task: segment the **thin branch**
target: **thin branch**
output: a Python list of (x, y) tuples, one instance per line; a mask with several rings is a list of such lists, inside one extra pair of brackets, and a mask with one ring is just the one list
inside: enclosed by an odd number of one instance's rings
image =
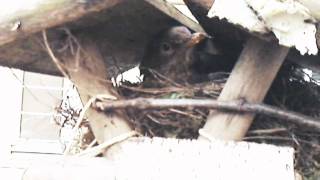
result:
[[(300, 139), (294, 140), (294, 139), (289, 137), (275, 136), (250, 136), (248, 137), (244, 137), (243, 140), (273, 140), (292, 141), (298, 146), (300, 146), (299, 142), (302, 143), (309, 145), (312, 147), (317, 148), (315, 149), (320, 150), (320, 146), (317, 144), (310, 142), (306, 140)], [(297, 140), (298, 142), (298, 143), (296, 142)]]
[(75, 138), (77, 134), (77, 132), (81, 125), (84, 119), (84, 117), (86, 113), (92, 104), (93, 103), (98, 99), (102, 99), (103, 98), (111, 100), (116, 100), (116, 97), (110, 95), (104, 94), (100, 94), (90, 98), (86, 104), (84, 106), (81, 111), (76, 124), (73, 128), (73, 133), (72, 135), (73, 137), (71, 142), (67, 144), (66, 149), (65, 147), (64, 155), (68, 155), (73, 146), (76, 142), (77, 139)]
[(273, 128), (271, 129), (260, 129), (248, 131), (249, 134), (273, 134), (277, 133), (288, 132), (288, 129), (286, 128)]
[(265, 115), (276, 118), (282, 119), (303, 125), (315, 128), (320, 130), (320, 120), (312, 117), (306, 116), (302, 114), (291, 111), (287, 111), (273, 106), (262, 104), (256, 104), (245, 102), (240, 100), (236, 101), (227, 101), (229, 102), (206, 99), (156, 99), (140, 98), (135, 99), (125, 100), (110, 101), (106, 101), (96, 102), (95, 107), (103, 111), (111, 109), (117, 109), (134, 108), (139, 109), (172, 108), (191, 108), (189, 107), (198, 108), (204, 108), (215, 109), (223, 111), (239, 112), (246, 113), (253, 113)]
[(130, 131), (130, 132), (122, 134), (111, 139), (97, 146), (90, 148), (87, 149), (83, 151), (78, 154), (77, 155), (77, 156), (82, 157), (94, 157), (101, 153), (102, 153), (109, 147), (115, 144), (123, 141), (131, 137), (138, 135), (138, 133), (134, 131)]
[(61, 63), (59, 59), (57, 59), (52, 50), (49, 44), (47, 37), (46, 30), (43, 30), (42, 33), (43, 38), (45, 46), (47, 50), (49, 55), (53, 61), (55, 63), (57, 67), (63, 75), (65, 77), (70, 79), (68, 74), (65, 69), (63, 64)]

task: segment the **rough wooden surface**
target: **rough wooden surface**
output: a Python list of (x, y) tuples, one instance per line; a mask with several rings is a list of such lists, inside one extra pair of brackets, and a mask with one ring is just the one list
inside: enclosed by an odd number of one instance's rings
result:
[[(0, 37), (3, 37), (2, 42), (6, 43), (0, 47), (0, 65), (31, 71), (57, 75), (61, 74), (51, 62), (43, 46), (41, 34), (37, 33), (43, 29), (50, 28), (49, 32), (50, 42), (53, 44), (61, 39), (65, 34), (61, 27), (67, 27), (74, 33), (85, 33), (90, 34), (96, 38), (102, 51), (105, 61), (114, 66), (114, 59), (118, 60), (118, 65), (122, 71), (137, 64), (141, 59), (146, 42), (155, 34), (161, 30), (179, 22), (187, 26), (195, 31), (203, 31), (200, 26), (185, 16), (171, 5), (161, 0), (148, 1), (146, 0), (117, 0), (108, 1), (104, 0), (92, 1), (79, 1), (71, 0), (67, 2), (73, 5), (63, 8), (58, 7), (64, 6), (63, 1), (58, 1), (62, 4), (55, 6), (58, 9), (49, 9), (32, 18), (26, 14), (14, 14), (15, 19), (21, 20), (21, 27), (16, 31), (11, 31), (11, 21), (0, 21)], [(107, 71), (118, 71), (113, 69)], [(51, 14), (60, 14), (58, 16)], [(66, 18), (63, 14), (67, 14)]]
[[(222, 37), (222, 41), (226, 41), (233, 42), (230, 45), (241, 42), (249, 37), (248, 33), (238, 28), (233, 25), (227, 23), (223, 20), (219, 20), (218, 18), (213, 18), (211, 19), (207, 17), (208, 10), (214, 5), (214, 0), (184, 0), (184, 1), (192, 13), (203, 27), (207, 33), (215, 37), (219, 41)], [(288, 57), (288, 60), (302, 66), (302, 67), (311, 69), (316, 72), (320, 73), (320, 63), (319, 59), (320, 59), (319, 55), (315, 56), (303, 56), (298, 53), (291, 51)], [(318, 45), (320, 41), (318, 35), (319, 37), (320, 31), (320, 24), (317, 27), (317, 39)], [(269, 35), (263, 36), (259, 35), (257, 36), (266, 40), (269, 39), (273, 39)]]
[(229, 180), (237, 178), (250, 180), (257, 179), (267, 180), (271, 179), (294, 180), (293, 152), (292, 148), (269, 145), (244, 142), (230, 142), (216, 141), (211, 143), (204, 141), (197, 141), (155, 138), (156, 139), (142, 138), (132, 138), (120, 144), (120, 150), (108, 155), (108, 159), (98, 158), (88, 158), (60, 157), (36, 159), (13, 159), (10, 161), (0, 161), (0, 168), (1, 176), (6, 172), (11, 176), (6, 176), (7, 179), (15, 179), (34, 180), (66, 180), (78, 180), (93, 179), (97, 180), (120, 179), (146, 180), (153, 179), (178, 179), (193, 180), (220, 179)]
[[(8, 14), (3, 14), (0, 17), (0, 45), (2, 45), (15, 40), (20, 37), (26, 37), (26, 36), (44, 29), (63, 24), (64, 23), (76, 20), (81, 17), (91, 13), (100, 11), (104, 9), (110, 8), (123, 1), (124, 0), (94, 0), (96, 1), (88, 0), (81, 1), (75, 0), (63, 0), (55, 1), (48, 0), (44, 1), (36, 1), (30, 2), (30, 6), (28, 8), (21, 6), (17, 5), (15, 11), (12, 11)], [(20, 22), (20, 26), (15, 25)], [(17, 28), (13, 27), (16, 26)]]
[[(218, 99), (219, 100), (224, 101), (242, 99), (249, 102), (256, 103), (262, 102), (274, 78), (288, 53), (288, 48), (277, 45), (276, 43), (263, 41), (256, 38), (251, 38), (246, 44), (227, 82)], [(206, 123), (202, 130), (211, 137), (208, 138), (214, 138), (232, 140), (241, 140), (245, 135), (252, 122), (254, 115), (250, 114), (242, 114), (211, 111)], [(202, 135), (200, 138), (204, 138)]]
[(187, 20), (185, 15), (181, 14), (181, 12), (176, 9), (171, 3), (163, 1), (156, 0), (144, 0), (151, 4), (163, 13), (177, 20), (177, 21), (193, 30), (199, 32), (204, 32), (204, 29), (196, 23), (193, 21)]
[[(108, 1), (104, 0), (94, 1), (79, 1), (73, 0), (67, 1), (63, 0), (55, 2), (47, 1), (35, 7), (41, 8), (46, 4), (51, 8), (46, 8), (37, 15), (32, 18), (28, 15), (38, 11), (19, 11), (19, 13), (14, 13), (5, 20), (0, 20), (0, 42), (6, 43), (0, 47), (0, 65), (41, 73), (57, 75), (61, 75), (55, 66), (50, 60), (41, 42), (41, 36), (37, 32), (45, 28), (50, 28), (51, 35), (60, 38), (64, 33), (58, 28), (65, 27), (69, 27), (73, 32), (87, 31), (87, 33), (96, 34), (97, 38), (103, 43), (105, 60), (110, 61), (111, 52), (118, 60), (121, 68), (127, 69), (128, 64), (132, 66), (141, 60), (141, 56), (146, 41), (155, 33), (162, 29), (174, 24), (176, 20), (181, 23), (196, 31), (203, 31), (201, 26), (192, 21), (169, 4), (161, 0), (150, 1), (148, 0), (130, 0)], [(213, 2), (212, 0), (185, 0), (191, 10), (207, 32), (213, 34), (215, 38), (225, 38), (229, 36), (230, 41), (241, 38), (246, 40), (247, 36), (233, 26), (225, 25), (229, 27), (222, 27), (223, 22), (211, 20), (206, 17), (206, 14)], [(299, 55), (294, 55), (294, 62), (320, 72), (319, 63), (311, 59), (320, 59), (316, 56), (308, 58), (303, 58)], [(15, 31), (11, 31), (16, 22), (21, 21), (21, 26)], [(73, 4), (70, 6), (59, 8), (67, 3)], [(61, 15), (66, 13), (69, 15), (65, 17)], [(55, 14), (62, 14), (56, 17)], [(112, 43), (112, 49), (109, 47)]]
[[(119, 98), (119, 96), (113, 87), (110, 81), (108, 81), (107, 68), (104, 62), (103, 57), (98, 46), (92, 39), (84, 38), (80, 36), (78, 40), (80, 44), (81, 48), (79, 57), (76, 61), (74, 56), (69, 55), (65, 57), (58, 57), (61, 64), (69, 77), (68, 77), (76, 86), (82, 100), (83, 104), (90, 103), (90, 99), (98, 95), (108, 96), (110, 97)], [(102, 143), (110, 139), (123, 133), (130, 132), (131, 128), (128, 122), (128, 118), (123, 110), (115, 111), (108, 113), (100, 112), (90, 106), (86, 114), (88, 118), (93, 132), (98, 143)]]
[[(174, 17), (180, 16), (180, 21), (193, 27), (199, 27), (192, 21), (184, 16), (173, 7), (166, 4), (162, 7), (162, 1), (142, 1), (138, 0), (116, 1), (101, 1), (85, 1), (81, 3), (73, 1), (67, 1), (72, 4), (67, 7), (60, 7), (68, 4), (57, 4), (51, 8), (31, 17), (24, 14), (15, 14), (21, 21), (21, 26), (16, 30), (11, 32), (3, 31), (3, 35), (7, 32), (8, 39), (2, 39), (4, 44), (0, 49), (0, 63), (10, 67), (16, 67), (27, 70), (51, 74), (60, 74), (56, 66), (48, 55), (47, 49), (45, 48), (43, 38), (37, 33), (25, 39), (20, 38), (31, 34), (37, 31), (64, 23), (62, 27), (53, 28), (48, 31), (48, 41), (53, 52), (62, 63), (66, 72), (73, 83), (77, 86), (84, 104), (92, 97), (99, 94), (103, 94), (112, 95), (118, 97), (112, 88), (109, 82), (112, 74), (114, 75), (125, 69), (118, 69), (118, 67), (125, 67), (137, 64), (141, 59), (146, 42), (156, 33), (160, 30), (169, 26), (174, 22)], [(89, 119), (95, 135), (99, 143), (101, 143), (117, 135), (132, 130), (127, 122), (128, 118), (121, 110), (107, 115), (102, 112), (89, 108), (87, 115)], [(86, 37), (78, 39), (85, 53), (77, 57), (76, 51), (78, 47), (74, 39), (69, 45), (71, 36), (63, 27), (67, 27), (72, 32), (74, 37)], [(166, 14), (157, 8), (163, 9), (171, 13)], [(0, 28), (2, 22), (4, 26), (9, 24), (0, 21)], [(16, 39), (18, 38), (17, 42), (7, 43)], [(74, 51), (73, 55), (68, 54), (69, 51)], [(62, 18), (65, 13), (71, 14)], [(36, 9), (29, 13), (37, 13)], [(79, 21), (71, 21), (80, 18)], [(37, 6), (38, 9), (44, 6)], [(53, 16), (56, 12), (58, 15)], [(70, 7), (74, 8), (72, 11)]]

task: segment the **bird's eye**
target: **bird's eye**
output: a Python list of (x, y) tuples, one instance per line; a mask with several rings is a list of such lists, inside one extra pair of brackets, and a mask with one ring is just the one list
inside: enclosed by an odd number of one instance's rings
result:
[(167, 52), (171, 51), (172, 49), (172, 47), (167, 43), (162, 43), (161, 46), (162, 51)]

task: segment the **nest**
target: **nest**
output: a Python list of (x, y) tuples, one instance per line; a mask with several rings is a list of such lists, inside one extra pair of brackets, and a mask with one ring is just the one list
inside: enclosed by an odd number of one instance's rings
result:
[[(296, 155), (295, 168), (302, 173), (305, 177), (311, 176), (320, 169), (320, 132), (314, 129), (304, 127), (278, 119), (272, 118), (266, 116), (258, 115), (244, 139), (248, 141), (294, 147)], [(132, 123), (138, 132), (146, 136), (155, 137), (153, 136), (183, 138), (197, 138), (199, 129), (205, 124), (209, 111), (207, 108), (172, 108), (170, 109), (152, 109), (146, 110), (126, 109)], [(320, 117), (320, 89), (318, 82), (307, 76), (300, 67), (290, 64), (285, 64), (280, 71), (269, 92), (265, 100), (265, 103), (286, 109), (302, 113), (309, 116), (316, 117)], [(153, 73), (153, 87), (149, 88), (145, 88), (142, 86), (121, 85), (118, 90), (119, 94), (128, 99), (141, 97), (150, 98), (166, 98), (177, 99), (182, 98), (205, 99), (217, 99), (228, 77), (228, 73), (216, 73), (210, 74), (210, 81), (196, 84), (180, 84), (160, 74)]]
[[(282, 120), (261, 115), (257, 115), (254, 122), (247, 135), (244, 139), (248, 141), (272, 144), (283, 146), (291, 146), (295, 148), (296, 157), (295, 166), (297, 170), (306, 176), (310, 176), (320, 168), (320, 132), (314, 129), (304, 127)], [(199, 129), (205, 124), (209, 110), (204, 108), (195, 108), (191, 109), (183, 108), (172, 108), (170, 109), (153, 109), (147, 110), (127, 109), (128, 114), (137, 131), (144, 135), (152, 137), (157, 136), (164, 137), (187, 138), (197, 138)], [(320, 99), (319, 101), (320, 88), (316, 81), (304, 73), (303, 69), (291, 64), (286, 64), (281, 70), (266, 98), (265, 103), (286, 109), (302, 113), (309, 116), (316, 117), (320, 117)], [(135, 87), (124, 85), (119, 88), (120, 94), (128, 99), (141, 97), (150, 98), (169, 98), (173, 99), (184, 98), (202, 99), (205, 98), (217, 99), (228, 77), (228, 73), (214, 73), (210, 82), (205, 82), (198, 84), (178, 84), (167, 78), (158, 74), (155, 75), (154, 82), (156, 88), (151, 88)]]
[[(152, 137), (156, 136), (160, 137), (181, 138), (198, 138), (198, 129), (204, 125), (206, 118), (209, 113), (209, 110), (205, 108), (170, 108), (168, 109), (151, 109), (147, 110), (127, 109), (128, 114), (137, 131), (144, 135)], [(227, 78), (228, 73), (217, 73), (220, 74), (221, 79), (214, 80), (210, 82), (206, 82), (195, 84), (180, 84), (173, 81), (162, 75), (153, 73), (153, 81), (156, 88), (131, 87), (123, 86), (119, 89), (120, 94), (126, 98), (131, 99), (140, 97), (147, 98), (155, 98), (162, 99), (160, 98), (173, 99), (187, 98), (200, 99), (216, 99), (221, 91)]]

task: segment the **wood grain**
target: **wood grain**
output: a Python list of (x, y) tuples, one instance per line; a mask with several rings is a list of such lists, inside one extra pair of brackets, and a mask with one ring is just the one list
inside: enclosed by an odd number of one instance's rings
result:
[[(61, 74), (52, 62), (43, 46), (43, 42), (40, 31), (47, 28), (49, 42), (54, 50), (62, 48), (54, 45), (64, 43), (61, 39), (65, 34), (62, 28), (67, 28), (74, 34), (86, 34), (94, 38), (98, 42), (105, 61), (108, 65), (108, 72), (118, 73), (119, 69), (115, 67), (114, 61), (116, 60), (121, 71), (124, 71), (131, 67), (135, 66), (141, 61), (146, 43), (156, 34), (160, 31), (169, 27), (177, 23), (177, 21), (195, 31), (203, 31), (200, 25), (194, 22), (184, 15), (171, 5), (161, 0), (154, 0), (150, 1), (146, 0), (117, 0), (108, 1), (104, 0), (90, 1), (81, 3), (77, 0), (68, 0), (69, 7), (66, 0), (56, 1), (56, 5), (40, 12), (35, 10), (25, 13), (20, 12), (16, 14), (12, 14), (9, 19), (0, 21), (0, 65), (36, 72), (61, 76)], [(11, 31), (11, 27), (17, 19), (21, 21), (21, 27), (15, 31)], [(49, 3), (52, 1), (43, 1), (43, 3)], [(68, 17), (63, 15), (68, 13)], [(35, 9), (40, 8), (36, 5)], [(34, 15), (31, 13), (39, 13)]]
[[(280, 46), (275, 42), (267, 42), (254, 38), (250, 38), (246, 44), (227, 82), (218, 99), (218, 100), (225, 101), (241, 99), (253, 103), (258, 103), (262, 102), (265, 96), (285, 58), (288, 52), (288, 48)], [(204, 131), (214, 138), (233, 140), (241, 140), (245, 135), (253, 120), (254, 115), (250, 114), (224, 113), (223, 112), (211, 111), (203, 130)]]
[[(82, 100), (83, 104), (85, 104), (93, 97), (97, 95), (104, 95), (113, 96), (119, 99), (119, 96), (113, 87), (110, 81), (108, 81), (107, 70), (106, 64), (104, 63), (103, 58), (96, 43), (91, 39), (79, 37), (79, 41), (82, 47), (82, 52), (79, 59), (79, 66), (75, 69), (73, 56), (62, 57), (61, 61), (67, 72), (71, 81), (75, 84)], [(97, 139), (98, 143), (102, 143), (110, 139), (123, 133), (130, 132), (131, 130), (130, 124), (128, 122), (128, 118), (125, 112), (121, 110), (108, 113), (100, 112), (90, 106), (86, 114), (89, 120), (92, 129), (96, 139)]]
[(0, 174), (9, 179), (38, 180), (85, 180), (89, 179), (100, 180), (123, 180), (127, 179), (136, 180), (148, 180), (152, 179), (156, 180), (173, 179), (196, 180), (217, 179), (232, 180), (236, 177), (240, 179), (253, 180), (257, 179), (264, 180), (276, 179), (287, 180), (294, 180), (293, 148), (283, 147), (279, 147), (271, 145), (242, 142), (232, 142), (216, 141), (211, 143), (204, 141), (155, 138), (151, 139), (142, 137), (140, 138), (133, 138), (121, 143), (119, 151), (109, 154), (108, 158), (79, 158), (62, 156), (60, 157), (51, 157), (24, 159), (14, 159), (0, 162)]
[[(0, 17), (0, 45), (2, 45), (20, 38), (42, 30), (76, 20), (83, 16), (87, 15), (94, 12), (98, 12), (104, 9), (110, 8), (123, 1), (124, 0), (97, 0), (93, 1), (87, 0), (82, 1), (76, 0), (60, 0), (58, 1), (44, 0), (33, 4), (30, 7), (26, 8), (22, 6), (15, 6), (16, 9), (9, 14), (5, 14)], [(20, 24), (19, 28), (12, 29), (17, 23), (21, 23)]]

